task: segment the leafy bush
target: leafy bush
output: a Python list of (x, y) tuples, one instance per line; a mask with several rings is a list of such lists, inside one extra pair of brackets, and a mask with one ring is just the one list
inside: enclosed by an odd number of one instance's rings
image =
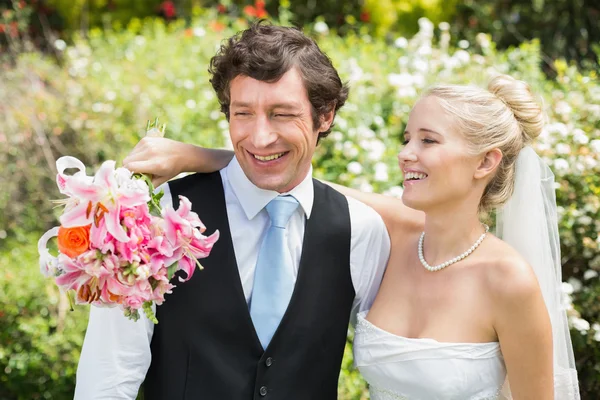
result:
[[(187, 26), (181, 22), (166, 24), (159, 19), (132, 20), (126, 30), (90, 30), (88, 39), (75, 38), (71, 45), (57, 39), (53, 46), (60, 55), (60, 62), (34, 52), (23, 53), (3, 66), (0, 90), (0, 182), (0, 263), (0, 298), (2, 302), (0, 356), (0, 398), (67, 398), (72, 390), (73, 376), (86, 317), (82, 309), (65, 317), (63, 330), (58, 333), (58, 293), (38, 274), (34, 235), (20, 232), (39, 232), (51, 226), (55, 218), (49, 199), (60, 198), (54, 183), (53, 160), (68, 153), (95, 167), (108, 158), (120, 160), (138, 141), (146, 120), (157, 116), (166, 123), (169, 137), (207, 146), (228, 146), (228, 128), (208, 81), (207, 65), (221, 40), (246, 26), (243, 18), (226, 24), (209, 12)], [(396, 162), (401, 137), (410, 109), (423, 89), (433, 82), (484, 84), (491, 73), (502, 72), (530, 82), (536, 92), (543, 96), (549, 118), (549, 125), (535, 147), (555, 171), (559, 185), (560, 231), (563, 248), (566, 294), (572, 297), (571, 319), (583, 397), (591, 400), (600, 390), (600, 311), (599, 307), (600, 231), (600, 85), (596, 73), (581, 73), (564, 62), (556, 61), (557, 79), (550, 82), (540, 70), (539, 42), (528, 42), (506, 51), (498, 51), (488, 35), (481, 34), (458, 49), (451, 47), (450, 26), (441, 23), (436, 30), (430, 21), (421, 19), (418, 33), (412, 38), (392, 37), (393, 45), (371, 36), (350, 32), (342, 38), (330, 32), (323, 20), (307, 27), (352, 87), (349, 101), (340, 113), (332, 134), (319, 145), (314, 164), (316, 176), (369, 191), (374, 190), (397, 196), (402, 190)], [(347, 348), (340, 384), (340, 399), (366, 399), (364, 383), (351, 367), (351, 347)]]

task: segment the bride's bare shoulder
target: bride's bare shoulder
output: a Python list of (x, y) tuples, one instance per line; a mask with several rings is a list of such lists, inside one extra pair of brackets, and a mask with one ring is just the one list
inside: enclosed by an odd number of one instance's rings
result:
[(518, 302), (540, 294), (540, 288), (535, 274), (532, 268), (527, 262), (513, 247), (494, 236), (490, 236), (490, 242), (488, 246), (488, 250), (486, 266), (484, 270), (484, 279), (486, 287), (490, 295), (503, 303), (508, 301), (510, 303)]

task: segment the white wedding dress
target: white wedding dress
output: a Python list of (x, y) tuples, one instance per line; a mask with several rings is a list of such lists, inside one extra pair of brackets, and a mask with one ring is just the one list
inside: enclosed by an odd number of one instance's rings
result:
[(495, 400), (506, 398), (501, 394), (506, 378), (506, 368), (498, 342), (484, 343), (445, 343), (430, 339), (415, 339), (398, 336), (381, 329), (365, 319), (366, 312), (358, 313), (354, 342), (354, 355), (355, 363), (362, 375), (369, 384), (371, 400)]

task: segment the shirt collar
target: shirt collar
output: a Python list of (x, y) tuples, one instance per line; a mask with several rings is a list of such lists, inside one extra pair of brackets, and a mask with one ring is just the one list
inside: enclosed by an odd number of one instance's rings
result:
[[(261, 189), (253, 184), (247, 177), (241, 167), (235, 156), (226, 168), (229, 182), (246, 215), (249, 220), (253, 219), (268, 203), (280, 194), (275, 191)], [(312, 179), (312, 165), (308, 173), (301, 183), (290, 191), (280, 195), (291, 195), (297, 200), (304, 211), (307, 219), (309, 219), (311, 214), (314, 197), (314, 189)]]

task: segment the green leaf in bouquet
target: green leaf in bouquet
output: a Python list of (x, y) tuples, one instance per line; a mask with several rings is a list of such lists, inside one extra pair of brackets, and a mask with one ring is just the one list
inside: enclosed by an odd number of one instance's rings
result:
[(175, 273), (177, 269), (177, 263), (178, 262), (174, 263), (167, 268), (167, 277), (170, 281), (171, 280)]

